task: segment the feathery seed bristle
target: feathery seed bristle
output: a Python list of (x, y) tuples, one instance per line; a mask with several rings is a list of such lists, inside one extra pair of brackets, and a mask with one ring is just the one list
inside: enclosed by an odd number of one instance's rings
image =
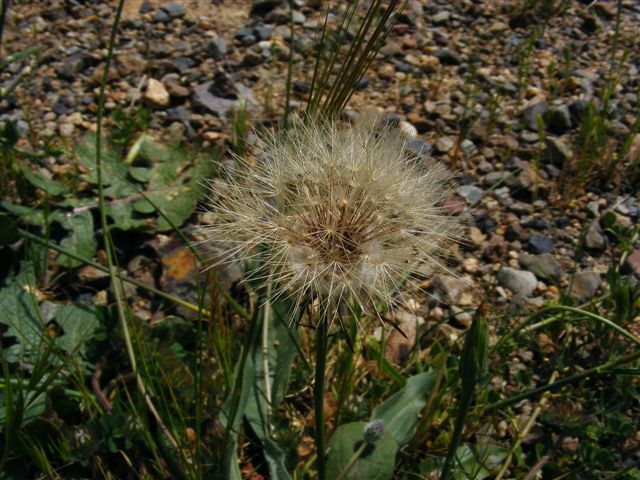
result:
[(204, 229), (206, 240), (222, 244), (231, 241), (233, 247), (226, 250), (218, 263), (235, 261), (239, 257), (246, 259), (259, 255), (261, 267), (256, 274), (266, 281), (273, 281), (277, 294), (293, 296), (298, 303), (316, 299), (336, 305), (353, 300), (366, 310), (375, 300), (388, 300), (400, 281), (423, 263), (437, 264), (456, 235), (459, 221), (444, 213), (440, 205), (449, 192), (447, 172), (441, 165), (421, 166), (416, 159), (407, 156), (403, 137), (384, 131), (326, 124), (296, 125), (282, 138), (271, 137), (266, 140), (265, 160), (251, 164), (240, 162), (239, 174), (223, 183), (212, 184), (211, 208), (218, 220)]

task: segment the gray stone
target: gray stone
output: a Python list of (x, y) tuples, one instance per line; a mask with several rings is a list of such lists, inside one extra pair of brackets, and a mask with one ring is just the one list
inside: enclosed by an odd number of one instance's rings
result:
[(432, 149), (431, 145), (426, 142), (426, 141), (418, 139), (412, 139), (407, 142), (405, 146), (409, 153), (418, 157), (429, 154)]
[(436, 148), (439, 152), (444, 153), (448, 152), (455, 144), (455, 142), (453, 138), (449, 137), (441, 137), (436, 140), (436, 145), (435, 143)]
[(460, 65), (462, 62), (459, 55), (455, 52), (451, 50), (447, 49), (440, 49), (433, 52), (433, 56), (439, 59), (440, 63), (443, 65), (452, 65), (450, 66)]
[(227, 41), (222, 37), (216, 35), (209, 43), (207, 47), (207, 53), (215, 60), (220, 60), (226, 55), (228, 50), (227, 45)]
[(210, 91), (214, 81), (209, 81), (197, 86), (194, 90), (192, 98), (194, 107), (211, 112), (222, 119), (226, 119), (231, 110), (238, 107), (240, 98), (244, 99), (247, 109), (254, 109), (257, 103), (251, 89), (237, 82), (234, 86), (237, 92), (236, 98), (227, 98), (216, 95)]
[(546, 101), (542, 101), (526, 108), (523, 113), (524, 119), (525, 124), (527, 128), (536, 132), (538, 131), (538, 116), (544, 116), (548, 109), (548, 105)]
[(458, 188), (458, 194), (466, 200), (469, 205), (473, 205), (477, 203), (481, 199), (483, 194), (483, 190), (475, 186), (471, 185), (463, 185)]
[(253, 0), (250, 15), (257, 15), (261, 16), (266, 14), (282, 4), (282, 0)]
[(437, 25), (445, 23), (450, 19), (451, 15), (449, 11), (445, 10), (444, 10), (432, 16), (432, 22)]
[(526, 297), (531, 297), (537, 287), (537, 280), (535, 275), (528, 271), (523, 271), (508, 267), (503, 267), (498, 274), (498, 281), (501, 286), (510, 290), (515, 294), (520, 294)]
[(487, 174), (495, 170), (492, 164), (486, 160), (482, 160), (477, 166), (477, 169), (479, 173), (483, 174)]
[(598, 251), (602, 251), (606, 249), (608, 244), (607, 239), (600, 227), (597, 221), (594, 221), (589, 227), (585, 236), (585, 246), (589, 249)]
[(174, 18), (179, 18), (183, 17), (186, 13), (184, 6), (179, 3), (170, 3), (163, 6), (162, 9), (169, 17)]
[[(243, 47), (244, 46), (248, 46), (252, 45), (258, 41), (258, 38), (252, 33), (247, 33), (249, 34), (244, 34), (242, 35), (238, 34), (235, 38), (239, 40)], [(249, 31), (252, 32), (254, 31)]]
[(586, 208), (589, 213), (593, 218), (597, 218), (599, 215), (599, 207), (600, 209), (598, 202), (594, 201), (590, 201), (586, 206)]
[(296, 24), (302, 24), (306, 21), (306, 17), (302, 12), (295, 10), (297, 11), (293, 11), (293, 22)]
[(171, 17), (163, 10), (157, 10), (154, 15), (152, 19), (153, 24), (154, 23), (161, 23), (166, 24), (170, 22), (171, 21)]
[(192, 59), (188, 57), (179, 57), (175, 59), (172, 62), (176, 69), (182, 74), (183, 74), (190, 68), (195, 65), (195, 61)]
[(554, 238), (542, 235), (530, 235), (528, 242), (528, 248), (532, 253), (537, 254), (551, 253), (554, 248)]
[(63, 79), (71, 81), (76, 80), (76, 77), (84, 71), (92, 62), (91, 58), (87, 53), (79, 51), (72, 54), (66, 58), (62, 67), (56, 70)]
[(545, 113), (544, 118), (550, 132), (561, 135), (572, 129), (571, 115), (569, 109), (566, 105), (561, 105), (552, 108)]
[(567, 146), (563, 139), (558, 137), (547, 136), (545, 139), (545, 143), (547, 147), (547, 155), (551, 163), (561, 167), (567, 162), (571, 161), (573, 157), (573, 153), (569, 146)]
[(559, 281), (563, 273), (562, 267), (553, 255), (548, 253), (535, 255), (523, 254), (519, 256), (518, 260), (520, 264), (524, 269), (533, 273), (539, 279), (544, 280), (549, 278), (555, 281)]
[(449, 275), (436, 275), (432, 284), (434, 288), (434, 295), (440, 302), (452, 305), (456, 304), (460, 299), (463, 292), (468, 289), (469, 285), (462, 279)]
[(583, 300), (592, 297), (597, 291), (601, 283), (601, 277), (599, 273), (591, 271), (584, 271), (576, 273), (573, 279), (570, 295), (577, 300)]
[(148, 0), (144, 0), (146, 1), (143, 1), (139, 9), (139, 13), (141, 14), (145, 14), (150, 12), (153, 11), (153, 6)]
[(257, 37), (260, 41), (269, 40), (272, 38), (273, 30), (274, 29), (270, 27), (261, 26), (254, 28), (254, 33)]
[(486, 174), (483, 180), (483, 185), (489, 187), (493, 187), (500, 183), (502, 183), (509, 174), (503, 171), (497, 171)]
[(576, 127), (580, 125), (586, 116), (588, 107), (588, 102), (582, 99), (574, 100), (568, 107), (570, 113), (571, 119), (572, 127)]
[(477, 148), (474, 143), (470, 140), (468, 139), (464, 139), (466, 140), (463, 140), (460, 146), (462, 151), (469, 157), (477, 155), (479, 153)]

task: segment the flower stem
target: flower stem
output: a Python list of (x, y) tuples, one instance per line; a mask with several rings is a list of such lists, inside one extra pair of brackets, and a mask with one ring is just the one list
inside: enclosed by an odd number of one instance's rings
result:
[(318, 480), (325, 480), (325, 430), (323, 404), (324, 404), (324, 393), (325, 373), (327, 349), (328, 331), (327, 319), (322, 305), (320, 309), (319, 323), (317, 329), (316, 352), (315, 383), (314, 387), (315, 427), (317, 454)]

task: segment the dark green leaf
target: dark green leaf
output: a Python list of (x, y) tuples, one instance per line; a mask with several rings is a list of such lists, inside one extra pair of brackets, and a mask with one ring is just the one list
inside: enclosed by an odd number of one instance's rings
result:
[(4, 246), (9, 245), (17, 241), (19, 237), (17, 225), (15, 221), (10, 217), (4, 213), (0, 212), (0, 246)]
[(402, 390), (393, 395), (373, 410), (371, 420), (380, 419), (384, 421), (386, 431), (390, 433), (399, 445), (403, 446), (410, 440), (416, 426), (419, 414), (426, 404), (428, 396), (436, 383), (437, 376), (436, 372), (427, 372), (410, 377)]
[[(286, 453), (271, 439), (269, 425), (271, 421), (268, 417), (270, 411), (276, 411), (280, 402), (284, 398), (291, 368), (298, 350), (296, 346), (297, 336), (297, 331), (289, 331), (288, 323), (292, 317), (294, 305), (289, 299), (282, 298), (271, 304), (266, 342), (267, 354), (265, 358), (263, 347), (264, 335), (258, 336), (252, 348), (251, 360), (253, 364), (254, 378), (250, 396), (246, 405), (245, 416), (263, 446), (263, 453), (267, 462), (271, 478), (275, 480), (287, 480), (291, 478), (286, 468)], [(268, 367), (268, 375), (271, 397), (271, 406), (266, 396), (266, 391), (265, 359)], [(265, 306), (260, 311), (260, 316), (264, 319)]]
[(3, 350), (6, 361), (13, 362), (30, 358), (38, 352), (42, 343), (42, 334), (43, 328), (36, 298), (33, 292), (33, 288), (36, 283), (31, 271), (30, 264), (25, 263), (20, 273), (12, 280), (10, 284), (0, 290), (0, 322), (8, 326), (4, 336), (13, 338), (18, 342)]
[(56, 311), (55, 319), (62, 330), (62, 334), (58, 339), (57, 344), (64, 350), (69, 353), (75, 353), (84, 354), (86, 350), (86, 344), (93, 336), (99, 324), (95, 311), (88, 307), (71, 304), (65, 304)]
[[(70, 233), (59, 243), (62, 248), (83, 258), (92, 258), (96, 250), (96, 242), (94, 236), (94, 225), (93, 218), (90, 211), (85, 210), (76, 214), (67, 214), (57, 211), (51, 217)], [(83, 263), (65, 255), (61, 255), (58, 259), (58, 264), (65, 267), (72, 268), (80, 266)]]
[(38, 226), (44, 226), (45, 222), (45, 218), (43, 212), (34, 208), (25, 207), (20, 205), (13, 204), (5, 201), (1, 201), (0, 204), (5, 210), (15, 215), (20, 217), (20, 220), (25, 222), (31, 225)]
[(56, 196), (68, 193), (67, 187), (60, 183), (48, 178), (45, 178), (39, 171), (32, 170), (21, 164), (20, 167), (22, 174), (31, 185), (43, 191), (52, 196)]
[(344, 475), (344, 480), (388, 480), (392, 478), (395, 461), (395, 457), (398, 447), (397, 443), (389, 432), (385, 432), (380, 439), (373, 443), (366, 445), (354, 464), (352, 459), (364, 443), (364, 429), (367, 424), (363, 422), (355, 422), (341, 425), (334, 433), (328, 443), (327, 451), (326, 478), (335, 480), (352, 462), (352, 465)]

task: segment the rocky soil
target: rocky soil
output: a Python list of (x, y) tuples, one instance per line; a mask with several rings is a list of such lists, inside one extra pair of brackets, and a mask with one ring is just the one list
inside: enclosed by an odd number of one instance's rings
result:
[[(511, 312), (535, 308), (567, 291), (579, 302), (597, 294), (612, 260), (611, 239), (601, 226), (604, 213), (614, 211), (621, 226), (636, 225), (640, 216), (638, 188), (629, 181), (633, 160), (640, 150), (640, 135), (636, 134), (640, 85), (639, 4), (632, 0), (622, 0), (618, 56), (628, 52), (611, 103), (611, 150), (630, 137), (631, 149), (607, 183), (599, 183), (576, 167), (580, 152), (578, 140), (590, 100), (600, 98), (609, 79), (616, 19), (616, 1), (568, 2), (567, 10), (540, 23), (541, 11), (526, 10), (525, 2), (428, 1), (411, 0), (349, 105), (348, 114), (376, 107), (390, 120), (399, 122), (411, 148), (450, 165), (459, 185), (450, 207), (469, 218), (467, 242), (453, 250), (450, 273), (440, 273), (419, 285), (427, 291), (407, 302), (420, 321), (433, 322), (448, 318), (439, 328), (445, 337), (455, 339), (470, 322), (470, 309), (484, 299)], [(158, 139), (183, 141), (190, 145), (223, 146), (230, 138), (232, 112), (243, 99), (253, 124), (271, 124), (283, 110), (287, 60), (294, 45), (294, 110), (302, 104), (309, 87), (310, 68), (324, 11), (317, 0), (293, 0), (295, 33), (292, 45), (287, 2), (275, 0), (231, 1), (143, 1), (126, 1), (108, 85), (106, 107), (108, 115), (119, 109), (132, 116), (138, 106), (151, 110), (150, 133)], [(70, 145), (85, 133), (96, 129), (97, 98), (116, 1), (41, 0), (11, 4), (2, 42), (2, 56), (33, 46), (41, 47), (40, 62), (26, 81), (0, 105), (0, 119), (17, 119), (24, 149), (42, 150), (48, 141)], [(32, 165), (46, 175), (57, 176), (63, 159), (51, 157)], [(626, 259), (628, 269), (640, 277), (640, 249)], [(0, 82), (6, 82), (24, 67), (19, 62), (0, 74)]]

